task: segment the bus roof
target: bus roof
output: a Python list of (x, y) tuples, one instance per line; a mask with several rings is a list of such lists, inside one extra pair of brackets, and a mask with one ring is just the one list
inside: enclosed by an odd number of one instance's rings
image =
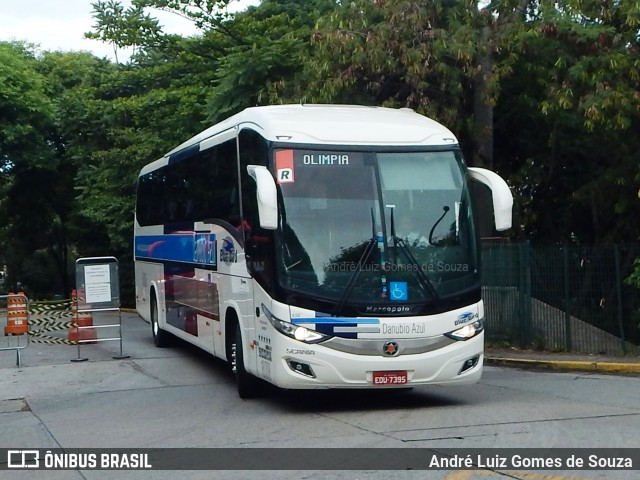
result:
[(379, 107), (341, 105), (324, 105), (302, 104), (300, 105), (282, 105), (255, 107), (249, 108), (205, 130), (182, 144), (167, 154), (171, 154), (198, 143), (208, 138), (235, 127), (249, 127), (255, 129), (265, 138), (272, 141), (308, 144), (355, 145), (424, 145), (429, 146), (458, 144), (457, 139), (450, 130), (437, 122), (419, 114), (408, 108), (395, 109)]

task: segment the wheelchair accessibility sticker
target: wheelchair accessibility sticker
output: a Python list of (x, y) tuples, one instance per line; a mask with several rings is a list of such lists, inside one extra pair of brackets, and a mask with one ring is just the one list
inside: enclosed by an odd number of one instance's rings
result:
[(408, 300), (408, 291), (407, 282), (390, 282), (390, 299), (396, 301), (404, 301)]

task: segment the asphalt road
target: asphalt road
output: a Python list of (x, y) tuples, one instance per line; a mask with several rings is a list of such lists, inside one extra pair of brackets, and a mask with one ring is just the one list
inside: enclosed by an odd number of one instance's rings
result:
[[(286, 448), (423, 448), (432, 451), (449, 448), (640, 448), (640, 377), (576, 373), (537, 372), (487, 366), (480, 384), (461, 387), (419, 387), (406, 391), (270, 391), (262, 398), (245, 401), (239, 399), (227, 365), (189, 346), (181, 344), (167, 350), (154, 348), (148, 325), (134, 314), (123, 314), (123, 351), (131, 358), (117, 360), (118, 341), (83, 346), (79, 356), (90, 359), (85, 362), (70, 362), (79, 355), (75, 346), (32, 344), (22, 352), (22, 366), (17, 368), (13, 352), (0, 352), (0, 448), (70, 448), (273, 447), (283, 448), (282, 455), (296, 455)], [(498, 467), (477, 470), (399, 471), (288, 470), (284, 471), (119, 471), (0, 471), (0, 478), (57, 479), (163, 478), (208, 479), (242, 478), (269, 479), (377, 479), (388, 478), (466, 480), (506, 478), (547, 480), (633, 478), (639, 471), (578, 470), (518, 471)]]

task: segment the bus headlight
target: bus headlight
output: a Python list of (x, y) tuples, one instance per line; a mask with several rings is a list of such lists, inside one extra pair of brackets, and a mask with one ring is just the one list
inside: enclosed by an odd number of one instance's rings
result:
[(450, 332), (444, 335), (450, 338), (463, 341), (474, 337), (483, 331), (484, 328), (482, 320), (478, 320), (474, 322), (466, 325), (454, 331)]
[(268, 310), (264, 304), (262, 304), (262, 311), (277, 331), (289, 337), (305, 343), (319, 343), (332, 337), (329, 336), (310, 329), (287, 322), (276, 317)]

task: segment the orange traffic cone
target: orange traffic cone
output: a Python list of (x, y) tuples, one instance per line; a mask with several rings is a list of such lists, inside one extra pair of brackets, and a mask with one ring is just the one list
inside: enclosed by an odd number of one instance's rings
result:
[(22, 292), (15, 294), (12, 292), (8, 294), (7, 301), (7, 325), (4, 329), (4, 335), (22, 335), (26, 333), (28, 329), (28, 318), (27, 299), (26, 295)]
[(76, 326), (70, 328), (68, 335), (68, 340), (74, 343), (81, 341), (84, 343), (92, 343), (91, 341), (97, 340), (97, 333), (95, 328), (77, 328), (80, 327), (93, 327), (93, 320), (91, 312), (78, 312), (78, 303), (84, 304), (84, 299), (82, 290), (72, 290), (72, 310), (74, 322)]

